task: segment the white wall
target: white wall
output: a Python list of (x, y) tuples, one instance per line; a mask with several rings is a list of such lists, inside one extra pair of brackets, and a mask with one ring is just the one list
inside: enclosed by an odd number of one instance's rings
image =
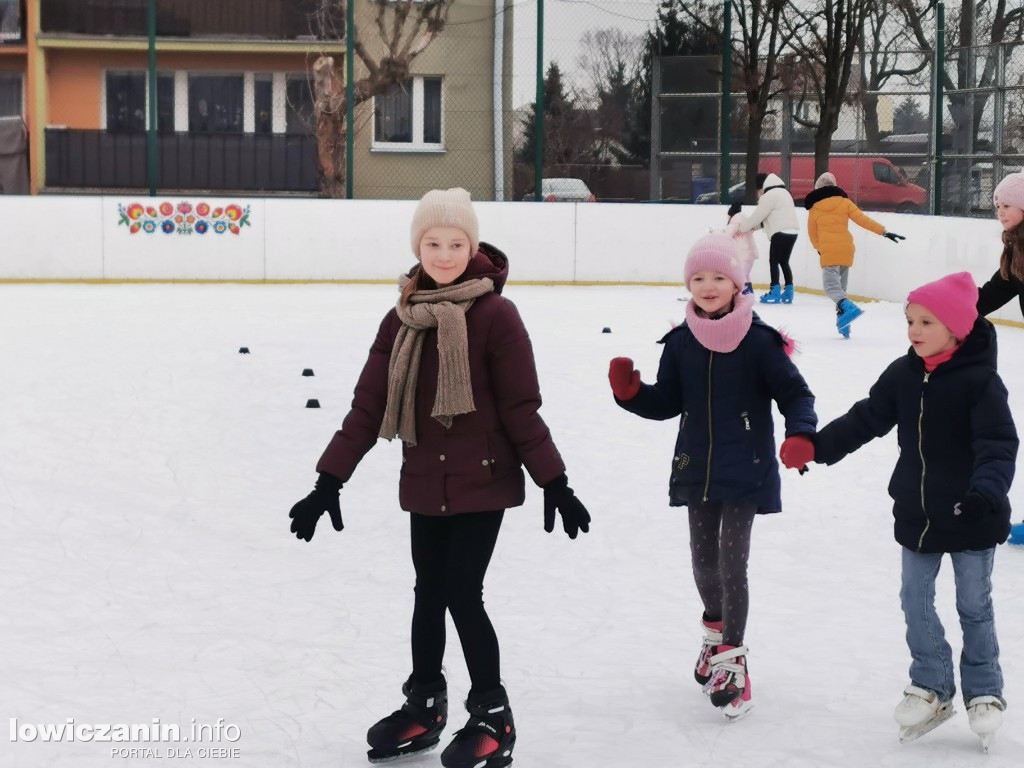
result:
[[(233, 199), (189, 198), (194, 208), (204, 201), (213, 208), (236, 204), (249, 210), (248, 224), (237, 233), (175, 234), (135, 232), (121, 222), (120, 208), (135, 202), (157, 209), (162, 201), (178, 205), (181, 199), (109, 197), (0, 197), (0, 280), (51, 279), (165, 280), (391, 280), (413, 264), (408, 228), (415, 201), (341, 201), (273, 198)], [(482, 239), (500, 247), (510, 256), (512, 281), (557, 282), (679, 283), (684, 257), (692, 242), (710, 230), (725, 226), (725, 207), (641, 204), (482, 203), (477, 204)], [(858, 250), (849, 285), (850, 294), (893, 301), (901, 301), (911, 288), (951, 272), (969, 270), (980, 284), (996, 271), (1001, 247), (999, 225), (993, 220), (962, 219), (880, 213), (870, 215), (908, 239), (897, 245), (852, 225)], [(791, 261), (797, 286), (821, 289), (820, 267), (804, 231)], [(768, 283), (767, 242), (761, 233), (755, 235), (761, 254), (752, 274), (756, 283)], [(1021, 313), (1015, 301), (994, 316), (1019, 321)], [(806, 223), (806, 211), (800, 211), (802, 228)]]

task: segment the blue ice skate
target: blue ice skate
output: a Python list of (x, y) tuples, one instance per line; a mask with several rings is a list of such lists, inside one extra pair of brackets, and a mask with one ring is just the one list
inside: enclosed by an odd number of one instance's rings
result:
[(844, 299), (838, 304), (837, 311), (837, 325), (841, 333), (845, 327), (846, 328), (858, 317), (863, 314), (863, 310), (858, 307), (848, 299)]
[(783, 290), (781, 301), (784, 304), (790, 304), (793, 302), (794, 292), (794, 288), (791, 284), (787, 284)]
[(1024, 521), (1022, 523), (1012, 526), (1010, 535), (1007, 541), (1008, 544), (1015, 547), (1024, 548)]
[(772, 284), (770, 288), (769, 292), (761, 295), (759, 301), (764, 304), (777, 304), (782, 302), (782, 296), (780, 286), (777, 284)]

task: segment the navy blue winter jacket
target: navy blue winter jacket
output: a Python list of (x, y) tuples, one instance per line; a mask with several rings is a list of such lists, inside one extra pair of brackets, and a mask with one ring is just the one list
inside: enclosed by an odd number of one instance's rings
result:
[(771, 402), (774, 398), (786, 419), (786, 435), (813, 434), (817, 423), (813, 394), (785, 351), (782, 336), (755, 315), (750, 330), (733, 353), (715, 353), (702, 346), (685, 323), (669, 332), (660, 342), (665, 344), (655, 385), (643, 384), (635, 397), (628, 401), (615, 400), (621, 407), (646, 419), (663, 420), (682, 415), (673, 458), (669, 491), (671, 506), (685, 506), (691, 502), (718, 501), (755, 503), (760, 513), (781, 512), (781, 486), (775, 448)]
[[(887, 367), (867, 396), (815, 435), (815, 462), (834, 464), (875, 437), (884, 436), (896, 425), (900, 453), (887, 490), (894, 501), (894, 536), (901, 545), (924, 554), (986, 549), (1005, 541), (1010, 530), (1010, 508), (1007, 496), (1014, 474), (1018, 440), (1008, 402), (1007, 391), (996, 370), (996, 332), (991, 323), (981, 317), (954, 356), (929, 374), (913, 349)], [(978, 520), (955, 514), (954, 508), (969, 493), (981, 495), (993, 510)]]

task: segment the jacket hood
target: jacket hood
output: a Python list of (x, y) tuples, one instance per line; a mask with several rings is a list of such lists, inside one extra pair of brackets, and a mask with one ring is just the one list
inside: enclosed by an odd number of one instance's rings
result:
[(507, 280), (509, 266), (507, 257), (502, 251), (486, 242), (481, 242), (477, 252), (469, 262), (465, 271), (456, 282), (462, 282), (466, 280), (487, 277), (493, 281), (495, 293), (500, 294)]
[(774, 188), (785, 188), (785, 184), (779, 176), (773, 173), (769, 173), (766, 177), (762, 186), (762, 191), (768, 192), (767, 191)]
[(817, 203), (827, 199), (835, 197), (848, 198), (847, 194), (844, 190), (837, 186), (828, 185), (814, 190), (806, 195), (804, 203), (805, 209), (810, 210)]
[[(949, 360), (938, 367), (935, 372), (946, 371), (957, 367), (974, 365), (997, 368), (997, 337), (994, 325), (983, 317), (978, 317), (971, 331)], [(908, 353), (923, 370), (924, 363), (911, 346)]]

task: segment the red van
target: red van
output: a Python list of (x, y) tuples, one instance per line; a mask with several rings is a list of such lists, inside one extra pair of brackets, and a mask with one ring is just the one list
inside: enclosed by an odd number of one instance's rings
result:
[[(888, 210), (906, 213), (924, 212), (927, 194), (923, 188), (909, 182), (903, 172), (888, 159), (881, 157), (856, 156), (832, 158), (829, 162), (828, 170), (835, 175), (838, 184), (859, 207), (870, 210)], [(791, 176), (790, 191), (795, 201), (800, 202), (814, 187), (814, 157), (793, 157), (791, 161)], [(778, 174), (781, 178), (781, 159), (777, 157), (761, 158), (759, 166), (761, 172)]]

